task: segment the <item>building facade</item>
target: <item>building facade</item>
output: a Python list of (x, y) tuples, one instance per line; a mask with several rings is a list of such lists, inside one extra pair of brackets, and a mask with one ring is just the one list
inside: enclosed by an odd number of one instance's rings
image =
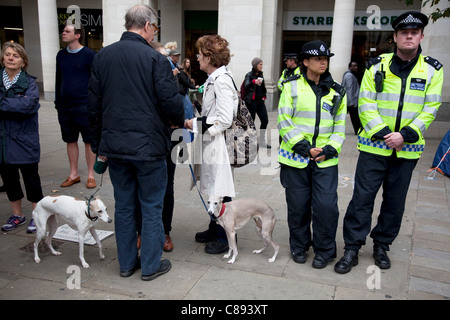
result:
[[(67, 18), (77, 18), (87, 31), (86, 45), (97, 51), (103, 47), (119, 40), (124, 28), (124, 15), (129, 8), (138, 3), (147, 4), (158, 10), (160, 17), (160, 33), (157, 40), (163, 43), (176, 41), (183, 58), (190, 58), (193, 65), (192, 75), (199, 85), (207, 78), (200, 70), (196, 59), (195, 42), (201, 35), (218, 33), (229, 41), (233, 56), (229, 67), (233, 73), (238, 87), (243, 80), (246, 73), (251, 70), (251, 59), (259, 56), (264, 62), (264, 76), (268, 93), (267, 110), (275, 110), (278, 102), (277, 82), (284, 67), (283, 53), (299, 53), (302, 45), (308, 41), (319, 39), (328, 43), (335, 54), (330, 63), (330, 72), (339, 83), (351, 59), (357, 61), (362, 68), (368, 59), (393, 48), (391, 21), (406, 10), (422, 10), (426, 15), (435, 8), (422, 7), (422, 1), (416, 0), (412, 6), (407, 6), (405, 1), (371, 0), (197, 0), (1, 0), (0, 5), (0, 42), (15, 41), (21, 43), (27, 50), (30, 60), (29, 73), (35, 75), (46, 100), (53, 100), (55, 79), (55, 56), (62, 46), (60, 34)], [(424, 54), (430, 55), (444, 64), (445, 74), (449, 72), (450, 58), (448, 54), (450, 47), (450, 19), (446, 18), (428, 24), (425, 30), (425, 39), (422, 45)], [(443, 101), (450, 102), (450, 89), (444, 84)], [(448, 5), (442, 0), (443, 6)]]

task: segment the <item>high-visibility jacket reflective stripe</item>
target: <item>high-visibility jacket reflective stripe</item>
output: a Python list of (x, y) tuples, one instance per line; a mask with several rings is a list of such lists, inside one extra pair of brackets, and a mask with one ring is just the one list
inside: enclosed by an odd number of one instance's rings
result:
[[(442, 100), (441, 95), (443, 79), (443, 69), (437, 70), (425, 61), (426, 57), (420, 55), (416, 64), (407, 79), (402, 79), (391, 72), (389, 67), (394, 53), (381, 55), (382, 60), (365, 72), (361, 85), (359, 100), (359, 113), (363, 129), (360, 134), (358, 146), (359, 150), (388, 157), (394, 150), (387, 147), (383, 140), (371, 143), (361, 143), (371, 140), (372, 136), (386, 126), (393, 132), (398, 132), (407, 125), (417, 132), (419, 139), (416, 143), (405, 144), (401, 151), (396, 152), (399, 158), (415, 159), (419, 158), (424, 149), (425, 141), (423, 136), (428, 127), (435, 118)], [(374, 78), (377, 70), (383, 70), (385, 74), (383, 92), (376, 93)]]
[[(359, 144), (368, 146), (376, 148), (383, 149), (387, 150), (390, 149), (384, 141), (378, 140), (373, 140), (359, 136), (358, 138), (358, 142)], [(402, 151), (413, 152), (423, 152), (424, 150), (424, 145), (410, 144), (403, 144), (403, 145)]]
[[(334, 89), (330, 88), (330, 92), (323, 97), (317, 97), (305, 78), (302, 77), (297, 80), (286, 83), (280, 98), (278, 109), (278, 128), (282, 141), (278, 157), (279, 162), (293, 167), (302, 168), (307, 166), (310, 160), (293, 153), (292, 147), (298, 142), (303, 139), (307, 139), (313, 147), (322, 148), (327, 145), (332, 145), (336, 150), (338, 154), (341, 150), (345, 138), (345, 125), (347, 109), (346, 96), (344, 96), (334, 118), (330, 112), (332, 105), (333, 97), (338, 94)], [(318, 167), (327, 167), (338, 164), (338, 156), (324, 161), (318, 162)]]

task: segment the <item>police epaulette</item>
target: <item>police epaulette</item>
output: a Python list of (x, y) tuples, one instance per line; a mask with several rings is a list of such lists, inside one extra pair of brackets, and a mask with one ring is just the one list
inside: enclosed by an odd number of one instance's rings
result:
[(339, 83), (336, 82), (335, 81), (331, 87), (333, 89), (340, 95), (343, 97), (344, 95), (345, 97), (346, 91)]
[(298, 74), (294, 74), (296, 75), (293, 75), (283, 80), (282, 82), (283, 86), (285, 83), (299, 79), (302, 76)]
[(437, 60), (431, 57), (428, 56), (423, 60), (435, 68), (436, 70), (440, 70), (443, 66), (444, 65)]
[(382, 61), (382, 57), (378, 56), (378, 57), (373, 58), (369, 60), (366, 64), (366, 69), (370, 69), (370, 67), (379, 63)]

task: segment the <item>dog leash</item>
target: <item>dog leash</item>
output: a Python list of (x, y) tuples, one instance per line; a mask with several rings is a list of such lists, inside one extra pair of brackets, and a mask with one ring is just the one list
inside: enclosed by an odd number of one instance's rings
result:
[(85, 214), (89, 220), (96, 222), (95, 221), (99, 218), (97, 217), (92, 217), (90, 213), (90, 203), (92, 199), (93, 199), (95, 194), (100, 190), (100, 186), (88, 199), (87, 197), (83, 195), (83, 196), (87, 201), (87, 210), (85, 210)]
[(94, 197), (97, 192), (101, 189), (102, 185), (103, 178), (103, 174), (101, 174), (100, 186), (88, 199), (87, 197), (83, 195), (83, 196), (87, 201), (87, 210), (85, 210), (85, 214), (89, 220), (94, 221), (94, 222), (97, 221), (98, 217), (92, 217), (90, 213), (90, 203), (91, 201)]
[(194, 172), (191, 164), (189, 163), (188, 162), (191, 173), (191, 175), (192, 177), (197, 190), (200, 198), (207, 213), (212, 221), (216, 221), (217, 220), (215, 216), (214, 215), (209, 213), (208, 209), (205, 202), (197, 185)]

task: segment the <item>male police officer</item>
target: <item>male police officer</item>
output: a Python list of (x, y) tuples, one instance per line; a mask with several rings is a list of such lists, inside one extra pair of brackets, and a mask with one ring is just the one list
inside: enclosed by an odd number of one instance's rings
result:
[(423, 30), (429, 19), (420, 12), (409, 11), (399, 16), (392, 24), (396, 46), (395, 52), (382, 55), (369, 61), (362, 81), (359, 99), (359, 115), (363, 129), (358, 138), (358, 148), (360, 152), (356, 170), (354, 192), (344, 219), (344, 232), (345, 250), (344, 255), (335, 266), (335, 272), (343, 274), (349, 272), (353, 266), (358, 265), (358, 251), (365, 243), (366, 237), (370, 231), (374, 200), (381, 185), (383, 185), (383, 199), (377, 224), (370, 234), (374, 242), (373, 255), (376, 265), (382, 269), (389, 269), (391, 265), (390, 259), (386, 253), (399, 232), (412, 173), (425, 146), (424, 133), (434, 119), (441, 103), (441, 93), (443, 81), (442, 65), (435, 59), (421, 55), (420, 44), (424, 37)]
[(288, 53), (284, 55), (284, 61), (286, 65), (287, 68), (283, 70), (281, 77), (279, 79), (277, 86), (280, 91), (283, 91), (283, 87), (286, 80), (295, 75), (300, 75), (300, 68), (298, 65), (298, 55), (295, 53)]

